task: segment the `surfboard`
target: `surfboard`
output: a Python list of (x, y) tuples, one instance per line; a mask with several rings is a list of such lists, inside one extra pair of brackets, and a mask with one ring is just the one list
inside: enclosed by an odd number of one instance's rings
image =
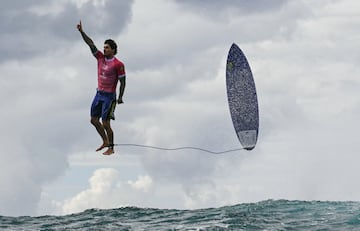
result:
[(248, 62), (242, 50), (234, 43), (233, 43), (228, 53), (226, 69), (226, 85), (229, 108), (234, 128), (240, 143), (247, 150), (252, 150), (255, 146), (257, 142), (259, 127), (259, 115), (257, 95), (254, 79)]

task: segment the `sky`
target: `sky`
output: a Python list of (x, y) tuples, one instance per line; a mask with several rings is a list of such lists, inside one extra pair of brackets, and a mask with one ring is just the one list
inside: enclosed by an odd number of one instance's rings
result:
[[(61, 215), (80, 212), (92, 208), (108, 209), (129, 206), (160, 208), (190, 209), (214, 207), (273, 199), (303, 200), (360, 201), (360, 187), (358, 183), (360, 155), (358, 139), (360, 104), (360, 68), (358, 64), (360, 57), (360, 2), (356, 0), (252, 0), (199, 1), (179, 0), (127, 1), (93, 0), (25, 1), (15, 0), (2, 3), (0, 18), (0, 73), (1, 140), (0, 169), (0, 215), (15, 216)], [(246, 55), (253, 72), (259, 103), (260, 123), (258, 143), (254, 150), (215, 155), (191, 150), (171, 152), (133, 147), (117, 146), (113, 156), (104, 156), (94, 150), (102, 143), (90, 121), (89, 109), (97, 87), (96, 61), (75, 27), (81, 18), (84, 30), (101, 50), (105, 39), (112, 38), (119, 44), (117, 58), (125, 63), (127, 82), (123, 103), (116, 108), (116, 120), (112, 122), (116, 143), (133, 143), (165, 147), (194, 146), (218, 151), (241, 147), (233, 128), (227, 104), (225, 80), (226, 57), (231, 44), (235, 42)]]

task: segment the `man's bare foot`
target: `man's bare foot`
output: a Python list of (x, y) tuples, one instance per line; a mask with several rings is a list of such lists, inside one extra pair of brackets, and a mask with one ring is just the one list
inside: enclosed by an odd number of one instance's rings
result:
[(114, 154), (114, 150), (113, 147), (109, 147), (107, 150), (107, 151), (104, 152), (103, 155), (109, 155)]
[(107, 147), (109, 147), (109, 144), (105, 143), (103, 143), (100, 147), (95, 150), (98, 151), (99, 151)]

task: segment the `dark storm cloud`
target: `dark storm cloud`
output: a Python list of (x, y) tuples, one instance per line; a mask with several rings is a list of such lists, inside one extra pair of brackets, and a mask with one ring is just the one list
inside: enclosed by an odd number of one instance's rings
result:
[(50, 3), (47, 1), (26, 1), (25, 3), (18, 1), (7, 2), (1, 7), (0, 26), (2, 32), (0, 36), (0, 41), (2, 45), (0, 48), (0, 62), (11, 59), (24, 59), (49, 52), (53, 52), (66, 44), (79, 39), (75, 26), (81, 18), (85, 25), (85, 29), (93, 34), (105, 34), (109, 36), (114, 36), (121, 32), (128, 22), (131, 16), (131, 8), (133, 1), (106, 1), (103, 5), (95, 4), (91, 1), (84, 4), (79, 8), (73, 3), (68, 2), (63, 5), (59, 13), (46, 13), (38, 14), (28, 9)]

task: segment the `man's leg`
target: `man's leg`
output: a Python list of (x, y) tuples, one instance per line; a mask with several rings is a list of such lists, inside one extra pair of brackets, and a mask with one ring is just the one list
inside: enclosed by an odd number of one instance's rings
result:
[(105, 131), (104, 127), (99, 120), (99, 118), (95, 117), (91, 117), (91, 125), (92, 123), (95, 127), (97, 131), (101, 137), (103, 141), (103, 144), (95, 151), (99, 151), (103, 149), (104, 148), (109, 146), (109, 140), (106, 132)]
[(108, 141), (109, 142), (108, 145), (109, 146), (108, 150), (103, 153), (105, 155), (110, 155), (114, 153), (114, 149), (113, 136), (113, 131), (110, 125), (110, 120), (101, 121), (103, 122), (103, 127), (105, 130), (107, 135)]

